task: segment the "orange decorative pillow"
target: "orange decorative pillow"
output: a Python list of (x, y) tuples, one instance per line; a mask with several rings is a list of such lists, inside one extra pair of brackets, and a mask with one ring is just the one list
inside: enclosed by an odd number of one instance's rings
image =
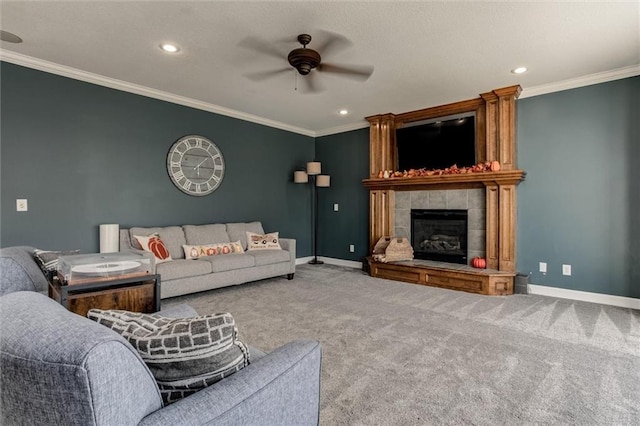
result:
[(235, 242), (201, 245), (182, 245), (186, 259), (196, 259), (200, 257), (220, 255), (234, 253), (245, 253), (239, 240)]
[(148, 236), (138, 236), (134, 235), (134, 237), (138, 242), (143, 249), (144, 250), (153, 253), (156, 259), (156, 264), (157, 264), (173, 260), (168, 250), (163, 242), (157, 234), (153, 234)]

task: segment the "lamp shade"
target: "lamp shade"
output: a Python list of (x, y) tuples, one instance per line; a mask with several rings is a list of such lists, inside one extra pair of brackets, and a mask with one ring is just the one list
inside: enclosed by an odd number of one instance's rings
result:
[(308, 181), (308, 176), (306, 172), (304, 171), (295, 171), (294, 174), (294, 182), (297, 183), (307, 183)]
[(119, 252), (119, 224), (101, 224), (99, 228), (100, 230), (100, 253), (104, 253)]
[(319, 175), (317, 176), (316, 185), (318, 187), (330, 187), (330, 176), (328, 175)]
[(308, 162), (307, 165), (307, 174), (310, 175), (319, 175), (321, 172), (321, 163), (319, 162)]

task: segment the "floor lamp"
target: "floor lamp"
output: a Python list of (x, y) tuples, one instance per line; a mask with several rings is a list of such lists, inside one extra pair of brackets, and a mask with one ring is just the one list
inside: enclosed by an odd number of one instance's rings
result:
[(313, 259), (308, 262), (310, 264), (321, 264), (325, 263), (317, 258), (317, 237), (318, 227), (317, 223), (318, 209), (318, 187), (330, 187), (330, 175), (321, 175), (321, 162), (308, 162), (307, 165), (306, 171), (294, 171), (294, 182), (298, 184), (309, 182), (309, 176), (311, 177), (312, 189), (312, 210), (313, 232)]

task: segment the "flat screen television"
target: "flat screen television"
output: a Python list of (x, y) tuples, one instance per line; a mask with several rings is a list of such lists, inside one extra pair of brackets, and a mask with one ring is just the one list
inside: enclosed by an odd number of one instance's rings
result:
[(475, 114), (461, 116), (447, 117), (441, 119), (410, 123), (396, 130), (396, 138), (398, 165), (397, 170), (402, 171), (412, 169), (444, 169), (455, 164), (459, 167), (471, 166), (476, 164), (475, 147)]

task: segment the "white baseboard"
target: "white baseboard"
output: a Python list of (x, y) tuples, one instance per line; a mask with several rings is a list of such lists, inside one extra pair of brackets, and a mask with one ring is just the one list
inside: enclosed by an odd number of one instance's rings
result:
[(554, 287), (531, 284), (528, 284), (528, 293), (533, 294), (587, 302), (596, 303), (640, 310), (640, 299), (611, 295), (573, 290)]
[(341, 259), (325, 257), (319, 257), (319, 259), (325, 262), (325, 263), (334, 265), (354, 268), (358, 269), (362, 269), (362, 262), (352, 261)]
[[(354, 268), (358, 269), (362, 269), (362, 263), (360, 262), (346, 260), (334, 258), (324, 257), (318, 256), (318, 259), (324, 262), (324, 263), (334, 265)], [(314, 256), (308, 256), (301, 258), (296, 258), (296, 265), (301, 265), (309, 262)]]

